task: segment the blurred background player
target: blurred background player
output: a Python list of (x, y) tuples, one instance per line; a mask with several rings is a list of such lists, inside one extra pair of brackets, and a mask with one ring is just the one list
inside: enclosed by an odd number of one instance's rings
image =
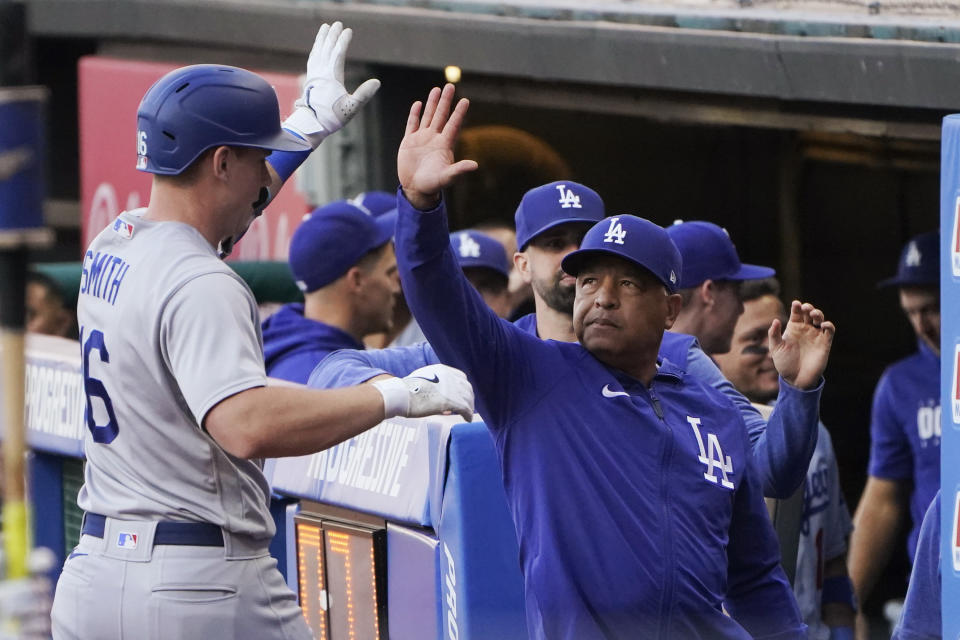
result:
[(266, 375), (305, 384), (311, 371), (328, 353), (342, 348), (362, 349), (364, 336), (389, 331), (392, 327), (394, 308), (400, 287), (392, 241), (394, 219), (385, 217), (376, 218), (350, 201), (342, 200), (320, 207), (308, 214), (296, 230), (291, 240), (288, 260), (295, 282), (304, 294), (304, 303), (286, 304), (262, 323)]
[(508, 288), (509, 272), (509, 264), (502, 244), (491, 236), (475, 230), (465, 230), (452, 233), (450, 237), (452, 246), (462, 270), (470, 283), (483, 298), (487, 305), (501, 318), (507, 317), (511, 310), (511, 300)]
[(472, 414), (472, 392), (460, 373), (436, 368), (425, 379), (392, 380), (331, 392), (266, 384), (257, 306), (250, 289), (218, 256), (231, 248), (294, 169), (328, 135), (339, 129), (372, 97), (379, 83), (370, 79), (350, 95), (342, 84), (344, 58), (352, 32), (338, 24), (321, 26), (308, 61), (306, 87), (293, 115), (281, 125), (276, 92), (261, 76), (236, 67), (197, 65), (176, 69), (157, 81), (146, 93), (138, 110), (138, 169), (154, 174), (148, 207), (121, 214), (93, 240), (85, 256), (78, 311), (86, 398), (85, 477), (77, 502), (85, 512), (79, 544), (65, 562), (53, 605), (53, 634), (58, 640), (140, 638), (312, 638), (303, 616), (267, 549), (275, 530), (268, 506), (269, 486), (262, 472), (262, 458), (307, 454), (334, 445), (394, 415), (427, 415), (453, 409), (468, 419)]
[(912, 563), (923, 516), (940, 486), (941, 403), (940, 396), (940, 296), (939, 232), (931, 231), (914, 237), (904, 247), (900, 256), (896, 275), (879, 283), (880, 287), (898, 288), (900, 305), (917, 338), (917, 352), (887, 367), (877, 385), (872, 404), (870, 459), (867, 481), (854, 517), (855, 527), (851, 541), (848, 566), (860, 606), (867, 602), (874, 585), (886, 566), (901, 524), (909, 517), (912, 524), (907, 541), (907, 554)]
[[(793, 589), (811, 640), (848, 640), (852, 638), (855, 612), (852, 587), (846, 569), (847, 536), (852, 528), (851, 519), (841, 492), (836, 460), (829, 434), (821, 422), (816, 449), (809, 465), (803, 492), (803, 509)], [(779, 283), (773, 278), (758, 280), (748, 280), (741, 285), (740, 296), (744, 310), (734, 327), (730, 352), (714, 356), (724, 375), (751, 401), (763, 407), (776, 401), (779, 390), (779, 378), (768, 348), (768, 331), (774, 320), (785, 321), (785, 309), (779, 297)]]
[(76, 316), (75, 309), (69, 308), (65, 297), (56, 280), (42, 273), (31, 271), (27, 273), (26, 294), (26, 320), (25, 329), (30, 332), (51, 335), (73, 339), (77, 339)]

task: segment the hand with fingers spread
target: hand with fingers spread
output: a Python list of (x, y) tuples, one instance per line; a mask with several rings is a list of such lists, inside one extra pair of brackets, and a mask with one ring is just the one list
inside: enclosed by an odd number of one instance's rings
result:
[(789, 383), (801, 389), (810, 389), (817, 385), (826, 367), (836, 328), (833, 323), (825, 320), (823, 312), (809, 303), (804, 303), (794, 300), (791, 305), (789, 318), (786, 326), (781, 335), (781, 322), (775, 319), (768, 332), (769, 347), (775, 366), (781, 377)]
[(469, 105), (468, 99), (460, 99), (451, 113), (455, 90), (453, 84), (448, 84), (441, 90), (435, 87), (431, 91), (424, 106), (418, 101), (413, 104), (409, 114), (404, 137), (399, 147), (397, 163), (399, 180), (405, 196), (414, 207), (421, 210), (431, 210), (439, 202), (441, 190), (451, 184), (459, 175), (477, 169), (477, 162), (470, 160), (454, 161), (454, 146)]
[(381, 83), (376, 79), (367, 79), (350, 95), (344, 85), (344, 66), (347, 49), (352, 38), (352, 29), (344, 28), (339, 21), (331, 25), (325, 24), (320, 27), (308, 60), (303, 93), (295, 104), (295, 111), (283, 124), (284, 128), (291, 130), (310, 142), (315, 149), (324, 138), (340, 129), (373, 97)]

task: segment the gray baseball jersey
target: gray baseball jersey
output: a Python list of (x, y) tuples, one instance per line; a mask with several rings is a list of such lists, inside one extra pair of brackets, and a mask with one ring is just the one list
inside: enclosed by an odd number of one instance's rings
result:
[(194, 227), (180, 223), (143, 220), (143, 209), (124, 213), (94, 239), (84, 258), (78, 310), (87, 401), (87, 429), (84, 446), (88, 462), (78, 503), (84, 510), (126, 520), (200, 521), (219, 525), (226, 531), (268, 541), (276, 531), (269, 513), (269, 489), (259, 463), (230, 456), (200, 426), (207, 412), (220, 401), (241, 391), (266, 384), (256, 303), (247, 285), (218, 258), (213, 248)]
[(850, 515), (840, 490), (837, 465), (830, 435), (824, 426), (820, 423), (817, 445), (809, 466), (804, 491), (804, 509), (800, 535), (794, 591), (811, 640), (827, 640), (830, 634), (829, 627), (821, 620), (821, 604), (824, 563), (845, 554), (847, 547), (847, 538), (853, 527)]

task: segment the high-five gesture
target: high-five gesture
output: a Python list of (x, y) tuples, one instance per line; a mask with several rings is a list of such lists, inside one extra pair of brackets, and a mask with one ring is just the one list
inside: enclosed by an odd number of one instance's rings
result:
[(468, 99), (460, 99), (451, 113), (455, 90), (453, 84), (448, 84), (441, 90), (435, 87), (429, 93), (425, 106), (418, 101), (413, 104), (409, 114), (404, 136), (399, 148), (397, 162), (399, 180), (406, 198), (416, 209), (425, 210), (433, 208), (439, 202), (441, 190), (451, 184), (459, 175), (477, 169), (477, 162), (470, 160), (454, 161), (454, 147), (469, 105)]
[(807, 389), (816, 386), (826, 367), (835, 331), (834, 323), (825, 320), (823, 312), (809, 303), (804, 303), (794, 300), (791, 305), (790, 314), (785, 330), (781, 336), (781, 322), (775, 319), (768, 332), (769, 348), (776, 368), (783, 379), (798, 388)]

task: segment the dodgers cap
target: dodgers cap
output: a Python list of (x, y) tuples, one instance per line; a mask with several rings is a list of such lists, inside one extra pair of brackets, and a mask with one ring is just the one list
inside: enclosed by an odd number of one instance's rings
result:
[(524, 194), (515, 214), (515, 223), (518, 250), (523, 252), (531, 239), (549, 229), (562, 224), (571, 223), (595, 223), (606, 217), (603, 201), (597, 193), (588, 187), (572, 181), (557, 181), (531, 189)]
[(509, 262), (503, 245), (495, 239), (481, 232), (473, 230), (464, 230), (450, 234), (451, 246), (453, 251), (457, 258), (461, 268), (484, 268), (492, 270), (508, 278), (509, 274)]
[(328, 285), (342, 276), (366, 254), (391, 240), (393, 230), (379, 220), (345, 199), (319, 207), (305, 217), (291, 239), (288, 261), (297, 285), (302, 291), (308, 293)]
[(702, 221), (679, 221), (667, 228), (667, 232), (674, 242), (682, 257), (684, 267), (680, 277), (679, 289), (684, 289), (697, 286), (707, 280), (747, 280), (767, 278), (775, 275), (776, 271), (768, 267), (741, 263), (735, 247), (726, 230), (713, 223)]
[(347, 201), (372, 215), (377, 217), (397, 208), (397, 194), (384, 191), (367, 191), (362, 192)]
[(925, 286), (938, 285), (940, 281), (940, 240), (939, 231), (931, 231), (913, 237), (904, 247), (901, 252), (896, 275), (878, 283), (877, 287), (904, 286)]
[(569, 254), (563, 259), (561, 264), (564, 271), (576, 277), (587, 258), (597, 255), (611, 255), (618, 256), (646, 269), (661, 281), (670, 293), (675, 293), (677, 289), (682, 265), (681, 255), (671, 238), (663, 228), (646, 219), (631, 215), (620, 215), (605, 219), (593, 226), (585, 235), (580, 249)]

